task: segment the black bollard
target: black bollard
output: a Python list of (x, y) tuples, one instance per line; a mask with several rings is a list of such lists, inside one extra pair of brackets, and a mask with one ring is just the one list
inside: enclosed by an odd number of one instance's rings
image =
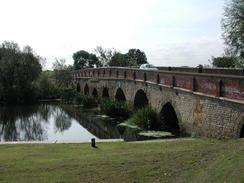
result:
[(95, 138), (92, 138), (91, 141), (91, 146), (95, 148), (96, 147), (95, 142)]

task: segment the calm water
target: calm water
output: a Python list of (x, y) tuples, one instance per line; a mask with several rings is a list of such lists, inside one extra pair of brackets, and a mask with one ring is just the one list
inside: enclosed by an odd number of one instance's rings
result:
[(91, 138), (104, 139), (121, 138), (116, 127), (116, 123), (113, 120), (100, 115), (98, 113), (91, 110), (89, 111), (83, 111), (79, 108), (72, 107), (67, 105), (43, 104), (37, 104), (39, 105), (17, 106), (0, 106), (0, 142), (9, 141), (44, 141), (51, 140), (49, 141), (58, 140), (90, 140)]

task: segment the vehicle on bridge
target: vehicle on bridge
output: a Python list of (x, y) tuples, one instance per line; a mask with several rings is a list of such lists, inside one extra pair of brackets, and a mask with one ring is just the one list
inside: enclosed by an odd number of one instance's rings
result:
[(139, 69), (150, 70), (158, 70), (157, 67), (151, 64), (142, 64), (139, 68)]

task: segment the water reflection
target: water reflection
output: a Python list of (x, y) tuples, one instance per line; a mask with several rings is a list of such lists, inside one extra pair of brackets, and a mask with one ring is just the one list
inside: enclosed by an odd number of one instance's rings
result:
[(95, 135), (97, 137), (101, 139), (109, 139), (120, 138), (120, 134), (117, 128), (117, 126), (116, 119), (112, 119), (104, 117), (97, 112), (95, 111), (84, 111), (84, 110), (81, 112), (80, 108), (71, 108), (67, 106), (66, 106), (61, 107), (65, 110), (65, 112), (74, 118), (84, 127), (91, 133)]
[(35, 106), (31, 107), (24, 107), (24, 108), (17, 106), (12, 106), (10, 107), (1, 107), (0, 110), (0, 121), (1, 119), (0, 128), (0, 132), (1, 142), (2, 140), (9, 141), (15, 141), (21, 139), (25, 140), (28, 139), (35, 139), (42, 140), (44, 136), (44, 132), (42, 127), (39, 123), (35, 122), (39, 120), (37, 113), (36, 114), (37, 109)]
[(56, 130), (54, 131), (59, 132), (57, 131), (62, 132), (69, 129), (71, 126), (71, 117), (67, 114), (61, 109), (62, 110), (56, 110), (56, 112), (55, 110), (56, 114), (55, 124)]
[(79, 109), (68, 106), (62, 106), (47, 104), (42, 104), (38, 105), (18, 106), (0, 106), (0, 141), (31, 141), (38, 140), (42, 141), (47, 140), (87, 140), (94, 137), (103, 138), (118, 138), (119, 136), (116, 127), (106, 120), (93, 113), (87, 112), (84, 113)]

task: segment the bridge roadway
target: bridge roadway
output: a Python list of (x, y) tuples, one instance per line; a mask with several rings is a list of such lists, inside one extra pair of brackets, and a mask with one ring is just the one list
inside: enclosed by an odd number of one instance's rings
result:
[(205, 136), (223, 138), (233, 138), (244, 137), (244, 69), (215, 69), (189, 68), (177, 68), (165, 67), (155, 71), (129, 68), (122, 68), (111, 67), (105, 68), (84, 69), (72, 71), (72, 75), (78, 91), (84, 94), (91, 95), (98, 97), (108, 97), (119, 100), (125, 100), (130, 106), (139, 107), (149, 104), (157, 110), (160, 115), (164, 120), (165, 125), (173, 132), (179, 130), (180, 134), (197, 134)]

